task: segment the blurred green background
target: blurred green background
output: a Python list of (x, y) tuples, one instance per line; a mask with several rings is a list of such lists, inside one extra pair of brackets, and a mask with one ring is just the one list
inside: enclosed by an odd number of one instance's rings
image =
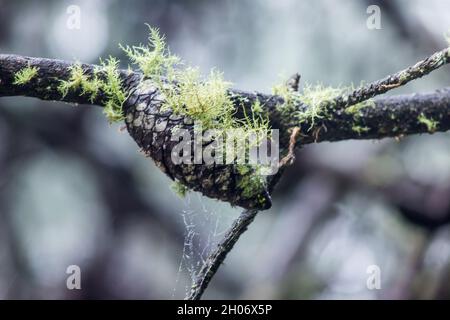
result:
[[(35, 99), (14, 97), (0, 99), (0, 299), (18, 298), (83, 299), (131, 298), (148, 299), (182, 298), (202, 260), (240, 210), (192, 193), (182, 200), (171, 191), (171, 181), (159, 171), (150, 160), (139, 154), (133, 140), (117, 126), (110, 126), (98, 108), (39, 101)], [(441, 133), (380, 141), (350, 141), (307, 146), (298, 152), (296, 164), (289, 169), (274, 196), (274, 208), (260, 214), (226, 260), (205, 294), (205, 298), (252, 299), (418, 299), (450, 298), (450, 134)], [(450, 27), (450, 1), (336, 1), (328, 0), (312, 1), (274, 0), (248, 1), (177, 0), (171, 1), (42, 1), (0, 0), (0, 52), (98, 63), (98, 57), (117, 56), (125, 69), (127, 62), (117, 44), (138, 44), (147, 40), (146, 23), (159, 28), (166, 35), (171, 51), (206, 73), (213, 67), (222, 70), (236, 88), (269, 92), (271, 87), (297, 71), (302, 75), (301, 84), (321, 82), (333, 86), (375, 80), (412, 64), (446, 45), (443, 35)], [(393, 94), (427, 91), (449, 86), (449, 67), (444, 67), (429, 76), (397, 90)], [(81, 269), (81, 290), (67, 290), (66, 285), (66, 267), (77, 264)], [(381, 10), (381, 30), (367, 29), (367, 6), (377, 4)], [(381, 290), (370, 290), (366, 284), (371, 264), (381, 269)], [(81, 15), (81, 29), (67, 28), (68, 7), (78, 5)]]

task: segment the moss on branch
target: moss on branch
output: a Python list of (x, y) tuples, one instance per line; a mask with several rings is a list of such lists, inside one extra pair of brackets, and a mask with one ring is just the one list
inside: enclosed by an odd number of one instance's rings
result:
[(14, 76), (14, 80), (13, 84), (16, 85), (22, 85), (26, 84), (38, 75), (39, 68), (37, 67), (29, 67), (29, 66), (24, 68), (17, 72)]

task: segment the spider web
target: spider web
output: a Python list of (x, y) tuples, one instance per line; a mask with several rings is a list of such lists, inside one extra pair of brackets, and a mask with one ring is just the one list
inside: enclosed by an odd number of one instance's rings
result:
[(184, 242), (176, 279), (176, 281), (172, 296), (174, 298), (179, 287), (184, 288), (184, 296), (188, 293), (195, 282), (197, 275), (212, 249), (214, 249), (226, 231), (229, 223), (231, 223), (232, 216), (222, 214), (220, 211), (208, 209), (202, 202), (200, 195), (191, 195), (199, 197), (199, 202), (202, 203), (201, 209), (193, 209), (190, 196), (189, 194), (186, 199), (186, 208), (181, 213), (182, 221), (185, 227)]

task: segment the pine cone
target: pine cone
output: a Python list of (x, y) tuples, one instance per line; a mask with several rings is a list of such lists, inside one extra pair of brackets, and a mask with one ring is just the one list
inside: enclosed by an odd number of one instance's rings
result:
[(177, 180), (190, 189), (201, 193), (206, 196), (248, 209), (254, 209), (263, 210), (271, 207), (271, 199), (265, 183), (258, 190), (254, 190), (249, 194), (248, 190), (244, 190), (245, 181), (250, 181), (256, 177), (255, 171), (251, 166), (245, 173), (238, 169), (236, 164), (174, 164), (171, 158), (172, 148), (180, 142), (171, 140), (172, 130), (188, 129), (193, 140), (194, 126), (192, 118), (175, 114), (166, 108), (161, 110), (164, 103), (164, 98), (157, 86), (150, 80), (143, 80), (132, 90), (130, 95), (123, 107), (126, 119), (125, 120), (128, 132), (145, 154), (153, 159), (156, 165), (173, 180)]

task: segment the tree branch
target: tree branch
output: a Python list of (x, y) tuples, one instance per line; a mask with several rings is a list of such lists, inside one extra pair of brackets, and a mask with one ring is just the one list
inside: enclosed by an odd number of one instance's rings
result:
[(199, 300), (222, 263), (242, 234), (246, 231), (248, 226), (252, 223), (258, 212), (257, 210), (245, 210), (240, 215), (233, 223), (215, 249), (210, 254), (196, 276), (196, 280), (191, 289), (190, 293), (187, 295), (186, 300)]
[[(412, 134), (442, 132), (450, 130), (450, 88), (446, 88), (430, 93), (418, 94), (400, 95), (375, 99), (373, 104), (357, 110), (356, 114), (349, 112), (336, 113), (331, 117), (320, 122), (307, 132), (303, 132), (303, 136), (299, 139), (301, 144), (306, 144), (325, 141), (337, 141), (353, 139), (380, 139), (388, 137), (399, 137)], [(423, 119), (429, 119), (429, 123)]]
[(422, 77), (450, 62), (450, 47), (441, 50), (409, 67), (394, 74), (388, 76), (382, 79), (360, 87), (349, 94), (343, 95), (332, 100), (335, 109), (344, 109), (350, 106), (367, 100), (375, 96), (385, 93), (390, 90), (404, 85), (411, 81)]
[[(355, 108), (350, 107), (421, 77), (449, 62), (449, 49), (447, 48), (408, 68), (366, 86), (359, 88), (348, 94), (324, 102), (327, 116), (320, 119), (310, 127), (302, 125), (295, 117), (283, 114), (279, 107), (284, 103), (282, 97), (234, 90), (229, 93), (234, 97), (246, 98), (242, 106), (242, 99), (236, 99), (237, 116), (243, 112), (242, 107), (249, 111), (254, 101), (259, 100), (268, 116), (272, 127), (280, 130), (280, 146), (286, 148), (289, 144), (290, 128), (300, 127), (300, 145), (316, 142), (355, 139), (375, 139), (427, 132), (446, 131), (450, 129), (450, 89), (444, 89), (432, 93), (395, 96), (375, 99), (374, 103)], [(71, 92), (63, 98), (57, 89), (61, 80), (68, 80), (72, 63), (57, 60), (25, 57), (13, 55), (0, 55), (0, 96), (24, 96), (35, 97), (45, 100), (54, 100), (103, 106), (106, 98), (102, 92), (92, 101), (78, 92)], [(203, 293), (228, 253), (256, 216), (258, 210), (245, 210), (234, 222), (216, 248), (210, 254), (197, 276), (197, 280), (186, 299), (200, 299)], [(27, 67), (39, 67), (37, 76), (24, 85), (13, 85), (15, 73)], [(142, 76), (137, 72), (120, 71), (125, 91), (135, 90)], [(129, 101), (127, 107), (133, 107), (142, 101), (144, 94), (137, 94), (134, 101)], [(82, 64), (83, 69), (87, 75), (92, 74), (97, 66)], [(294, 107), (298, 110), (306, 110), (308, 106), (300, 104)], [(162, 161), (154, 158), (155, 162)], [(143, 133), (138, 131), (139, 136)], [(150, 94), (155, 95), (154, 91)]]
[[(450, 105), (450, 88), (443, 89), (432, 93), (403, 95), (375, 99), (373, 106), (359, 109), (357, 115), (345, 111), (351, 106), (405, 84), (412, 80), (425, 75), (449, 62), (449, 50), (445, 49), (434, 54), (428, 58), (417, 63), (413, 66), (365, 86), (361, 87), (346, 95), (340, 96), (325, 104), (330, 106), (329, 116), (325, 119), (319, 119), (310, 130), (309, 126), (301, 126), (300, 144), (306, 144), (324, 141), (336, 141), (352, 139), (378, 139), (403, 135), (430, 132), (429, 127), (417, 120), (421, 114), (437, 123), (433, 131), (446, 131), (450, 129), (449, 109)], [(26, 57), (15, 55), (0, 55), (0, 96), (23, 96), (34, 97), (44, 100), (62, 101), (72, 103), (103, 106), (105, 102), (105, 97), (101, 90), (93, 101), (79, 92), (71, 91), (63, 98), (58, 89), (61, 80), (67, 80), (70, 76), (70, 69), (75, 63), (52, 59)], [(282, 137), (281, 145), (288, 146), (290, 136), (289, 130), (300, 125), (294, 117), (288, 118), (279, 111), (278, 106), (284, 103), (282, 98), (278, 96), (235, 90), (231, 90), (232, 95), (247, 98), (243, 106), (249, 112), (253, 102), (257, 99), (261, 101), (269, 117), (272, 127), (280, 130)], [(27, 67), (38, 67), (38, 75), (25, 85), (13, 85), (15, 73)], [(129, 90), (142, 78), (140, 73), (121, 70), (120, 74), (123, 81), (124, 89)], [(92, 75), (95, 69), (101, 67), (88, 64), (80, 64), (87, 75)], [(308, 106), (298, 105), (296, 109), (304, 109)], [(238, 111), (242, 107), (236, 103)]]

